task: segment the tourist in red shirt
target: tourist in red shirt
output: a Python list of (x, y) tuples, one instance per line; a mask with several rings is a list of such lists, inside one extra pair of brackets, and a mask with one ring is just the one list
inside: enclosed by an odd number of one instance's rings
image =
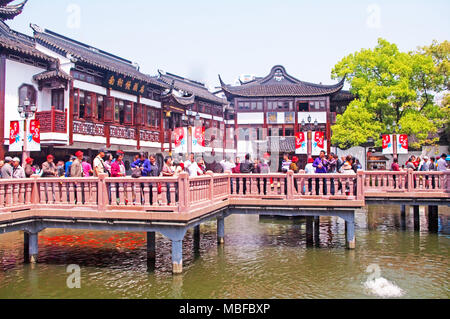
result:
[(391, 167), (391, 171), (401, 171), (400, 167), (398, 163), (398, 159), (394, 159), (393, 163)]

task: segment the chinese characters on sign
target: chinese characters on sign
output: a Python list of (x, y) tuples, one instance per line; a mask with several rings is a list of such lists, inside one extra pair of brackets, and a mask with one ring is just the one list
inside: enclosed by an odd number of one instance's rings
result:
[(114, 89), (128, 93), (138, 95), (143, 95), (146, 91), (146, 85), (140, 81), (127, 77), (115, 75), (116, 74), (108, 74), (106, 78), (107, 82), (107, 86)]

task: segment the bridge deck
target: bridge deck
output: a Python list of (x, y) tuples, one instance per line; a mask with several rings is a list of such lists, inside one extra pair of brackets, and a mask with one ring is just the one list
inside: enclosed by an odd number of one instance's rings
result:
[[(187, 230), (213, 218), (217, 218), (218, 238), (222, 244), (224, 237), (224, 217), (234, 213), (257, 214), (278, 214), (287, 216), (337, 216), (345, 220), (347, 244), (350, 249), (355, 248), (354, 213), (356, 209), (364, 207), (367, 202), (380, 201), (391, 203), (429, 201), (436, 205), (448, 205), (450, 198), (450, 174), (446, 172), (409, 172), (360, 172), (356, 175), (328, 174), (307, 175), (290, 172), (286, 174), (250, 175), (212, 174), (190, 179), (186, 172), (175, 178), (108, 178), (104, 175), (94, 178), (77, 179), (41, 178), (34, 176), (30, 179), (16, 180), (0, 180), (0, 233), (22, 230), (28, 245), (25, 252), (32, 262), (37, 260), (38, 248), (38, 233), (47, 228), (63, 228), (147, 232), (149, 237), (148, 245), (149, 255), (154, 256), (154, 232), (159, 232), (172, 240), (173, 273), (182, 272), (182, 242)], [(307, 217), (307, 232), (312, 229), (312, 218)], [(431, 214), (437, 215), (433, 207)]]

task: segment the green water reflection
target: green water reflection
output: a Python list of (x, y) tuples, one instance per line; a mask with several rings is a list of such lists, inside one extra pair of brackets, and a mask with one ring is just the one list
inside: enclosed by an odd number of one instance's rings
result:
[[(17, 233), (0, 235), (0, 298), (277, 298), (380, 298), (379, 294), (363, 286), (368, 277), (367, 267), (372, 264), (379, 265), (382, 276), (404, 291), (403, 298), (449, 298), (449, 269), (448, 260), (450, 243), (448, 218), (450, 213), (445, 207), (440, 210), (440, 231), (437, 235), (428, 233), (426, 212), (421, 213), (422, 232), (413, 232), (412, 214), (407, 215), (407, 231), (400, 230), (400, 215), (398, 207), (373, 207), (357, 214), (357, 248), (354, 252), (345, 249), (344, 222), (337, 218), (321, 218), (320, 247), (306, 247), (306, 228), (303, 220), (260, 219), (256, 216), (234, 215), (226, 219), (226, 246), (217, 247), (214, 221), (201, 226), (201, 243), (199, 251), (194, 251), (192, 230), (188, 233), (184, 242), (184, 274), (179, 276), (171, 276), (170, 241), (157, 234), (157, 248), (156, 271), (147, 272), (145, 234), (119, 233), (66, 230), (46, 230), (40, 234), (39, 264), (35, 265), (23, 265), (23, 234)], [(81, 268), (81, 289), (68, 289), (66, 283), (68, 276), (66, 266), (77, 263)]]

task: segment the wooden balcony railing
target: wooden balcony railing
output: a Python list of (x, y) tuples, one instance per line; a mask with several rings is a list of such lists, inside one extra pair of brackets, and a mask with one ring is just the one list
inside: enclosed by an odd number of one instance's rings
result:
[(67, 111), (61, 111), (57, 110), (53, 105), (50, 111), (42, 111), (36, 113), (36, 119), (40, 121), (41, 133), (67, 133)]

